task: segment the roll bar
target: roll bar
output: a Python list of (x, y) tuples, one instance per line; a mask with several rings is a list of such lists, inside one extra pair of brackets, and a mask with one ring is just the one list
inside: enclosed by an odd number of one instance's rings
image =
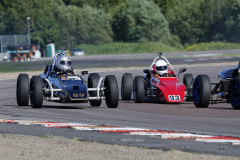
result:
[(173, 68), (169, 61), (166, 59), (168, 58), (166, 58), (162, 55), (163, 53), (162, 52), (158, 52), (158, 57), (155, 58), (151, 66), (150, 65), (150, 70), (151, 70), (153, 66), (156, 62), (156, 61), (160, 59), (165, 61), (169, 67), (170, 70), (173, 70)]

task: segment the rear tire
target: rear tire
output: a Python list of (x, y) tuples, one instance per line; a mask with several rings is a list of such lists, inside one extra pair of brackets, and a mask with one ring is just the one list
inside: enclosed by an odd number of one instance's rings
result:
[(17, 79), (16, 92), (16, 97), (18, 106), (28, 106), (29, 100), (29, 76), (26, 74), (19, 74), (19, 75)]
[[(90, 75), (89, 73), (88, 80), (88, 88), (97, 88), (100, 78), (100, 77), (98, 73), (91, 73)], [(97, 107), (101, 105), (102, 101), (101, 99), (99, 100), (91, 100), (89, 101), (91, 106), (97, 106)], [(89, 94), (91, 97), (96, 97), (97, 95), (97, 91), (90, 91)]]
[(119, 93), (118, 84), (115, 76), (111, 75), (109, 75), (105, 77), (104, 86), (106, 88), (105, 91), (105, 98), (106, 96), (105, 100), (108, 107), (109, 108), (117, 108), (119, 100)]
[(236, 77), (232, 80), (231, 81), (229, 87), (229, 100), (231, 104), (234, 109), (239, 110), (240, 108), (240, 77)]
[(43, 103), (43, 85), (42, 80), (40, 76), (34, 76), (31, 78), (30, 87), (30, 99), (32, 108), (41, 108)]
[(131, 73), (125, 73), (122, 78), (121, 87), (121, 94), (122, 100), (131, 100), (132, 95), (133, 83), (133, 78)]
[(134, 79), (133, 92), (133, 96), (135, 103), (143, 103), (144, 101), (144, 91), (145, 93), (144, 88), (144, 81), (142, 76), (136, 76)]
[(211, 83), (210, 78), (206, 75), (198, 75), (195, 80), (193, 86), (193, 97), (194, 103), (197, 108), (207, 108), (209, 104), (211, 95)]
[(186, 87), (185, 91), (186, 89), (188, 94), (186, 97), (186, 101), (192, 101), (193, 99), (193, 98), (190, 94), (190, 87), (193, 77), (194, 76), (190, 73), (186, 74), (185, 74), (183, 78), (183, 83)]

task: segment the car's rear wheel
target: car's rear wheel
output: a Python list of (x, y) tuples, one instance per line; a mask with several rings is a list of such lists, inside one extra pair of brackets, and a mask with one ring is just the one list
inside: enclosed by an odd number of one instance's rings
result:
[(111, 75), (109, 75), (105, 77), (104, 86), (106, 88), (105, 91), (105, 98), (106, 96), (105, 100), (108, 107), (109, 108), (117, 108), (119, 100), (119, 93), (118, 84), (115, 76)]
[(231, 104), (234, 109), (240, 109), (240, 77), (235, 77), (232, 81), (231, 79), (229, 90), (229, 100)]
[(131, 100), (133, 87), (133, 78), (131, 73), (125, 73), (122, 78), (121, 87), (121, 94), (122, 100)]
[(136, 76), (134, 79), (133, 92), (133, 96), (135, 103), (143, 103), (144, 101), (144, 81), (142, 76)]
[(30, 99), (32, 108), (41, 108), (43, 103), (43, 85), (42, 80), (40, 76), (34, 76), (31, 78), (30, 87)]
[(186, 101), (192, 101), (193, 99), (193, 98), (190, 94), (190, 86), (193, 79), (193, 75), (190, 73), (186, 74), (185, 74), (183, 78), (183, 83), (186, 87), (186, 89), (185, 89), (187, 92)]
[[(88, 88), (97, 88), (100, 78), (99, 74), (97, 73), (90, 73), (88, 77)], [(91, 106), (100, 106), (102, 102), (102, 100), (100, 99), (98, 100), (91, 100), (89, 101)], [(89, 96), (92, 97), (96, 97), (97, 95), (97, 91), (89, 91)]]
[(198, 75), (195, 80), (193, 86), (193, 97), (194, 103), (197, 108), (207, 108), (209, 104), (211, 96), (211, 83), (210, 78), (206, 75)]
[(18, 106), (28, 106), (29, 100), (29, 76), (26, 74), (19, 74), (18, 78), (17, 79), (16, 93), (16, 97)]

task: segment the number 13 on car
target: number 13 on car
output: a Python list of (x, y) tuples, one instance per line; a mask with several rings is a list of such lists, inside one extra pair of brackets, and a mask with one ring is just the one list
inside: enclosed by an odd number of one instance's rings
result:
[(170, 101), (180, 101), (181, 99), (179, 95), (169, 95), (168, 97)]

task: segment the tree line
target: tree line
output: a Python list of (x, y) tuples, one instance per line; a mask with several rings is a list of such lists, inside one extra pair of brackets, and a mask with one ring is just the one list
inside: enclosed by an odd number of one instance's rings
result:
[(0, 0), (0, 35), (17, 34), (27, 34), (27, 17), (30, 17), (31, 39), (33, 44), (41, 44), (44, 48), (47, 43), (55, 43), (58, 49), (71, 49), (80, 44), (93, 44), (98, 45), (115, 41), (120, 42), (146, 42), (151, 41), (156, 42), (160, 42), (174, 46), (191, 45), (196, 43), (216, 41), (240, 43), (240, 0), (147, 0), (10, 0)]

